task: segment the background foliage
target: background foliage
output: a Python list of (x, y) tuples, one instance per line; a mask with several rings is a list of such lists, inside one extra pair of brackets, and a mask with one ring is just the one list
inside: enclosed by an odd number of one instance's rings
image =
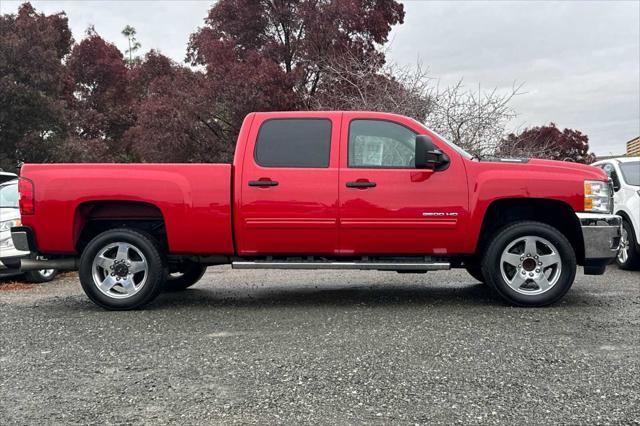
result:
[(585, 162), (592, 161), (587, 136), (569, 129), (562, 131), (553, 124), (505, 136), (506, 123), (515, 115), (508, 102), (520, 92), (517, 86), (509, 93), (466, 91), (462, 84), (440, 89), (421, 64), (406, 69), (387, 62), (384, 47), (392, 27), (403, 23), (404, 7), (395, 0), (220, 0), (212, 6), (202, 26), (191, 35), (184, 65), (175, 62), (153, 49), (142, 58), (134, 55), (140, 47), (134, 27), (126, 26), (121, 32), (128, 41), (126, 56), (113, 44), (103, 39), (91, 26), (82, 40), (74, 42), (65, 13), (44, 15), (25, 2), (15, 15), (0, 16), (0, 168), (16, 170), (20, 162), (227, 162), (232, 159), (235, 141), (245, 115), (252, 111), (317, 109), (339, 109), (388, 111), (407, 115), (427, 124), (445, 137), (477, 154), (535, 155), (549, 158)]

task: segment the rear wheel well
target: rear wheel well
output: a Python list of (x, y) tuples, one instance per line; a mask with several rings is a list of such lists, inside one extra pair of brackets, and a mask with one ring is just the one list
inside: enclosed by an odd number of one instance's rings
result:
[(113, 200), (115, 201), (98, 201), (83, 203), (76, 209), (75, 221), (76, 249), (80, 254), (92, 239), (103, 232), (117, 228), (127, 228), (140, 230), (152, 235), (166, 252), (168, 247), (164, 218), (159, 208), (152, 204), (143, 202)]
[(510, 223), (527, 220), (545, 223), (558, 229), (570, 242), (575, 252), (578, 264), (584, 264), (584, 242), (579, 221), (572, 208), (567, 204), (561, 201), (542, 199), (529, 199), (507, 199), (497, 200), (490, 204), (485, 214), (479, 238), (476, 249), (476, 253), (483, 253), (497, 230)]

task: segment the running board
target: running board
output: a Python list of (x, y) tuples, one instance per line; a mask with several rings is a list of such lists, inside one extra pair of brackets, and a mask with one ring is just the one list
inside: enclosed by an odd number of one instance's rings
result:
[(274, 261), (263, 260), (259, 261), (236, 261), (232, 262), (232, 269), (311, 269), (342, 270), (371, 270), (394, 271), (425, 271), (448, 270), (451, 268), (450, 263), (445, 261), (431, 262), (385, 262), (363, 261), (283, 261)]

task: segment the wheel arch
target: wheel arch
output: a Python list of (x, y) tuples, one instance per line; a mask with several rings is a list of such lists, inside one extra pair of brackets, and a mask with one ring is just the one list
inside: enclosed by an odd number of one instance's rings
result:
[(526, 220), (537, 221), (554, 227), (564, 234), (571, 244), (575, 252), (577, 261), (580, 266), (584, 263), (584, 242), (579, 221), (572, 207), (563, 201), (538, 198), (507, 198), (493, 201), (486, 210), (482, 223), (475, 253), (480, 253), (484, 251), (494, 233), (499, 229), (510, 223)]
[(74, 217), (74, 242), (76, 250), (81, 253), (88, 243), (97, 235), (108, 230), (118, 228), (129, 228), (143, 231), (153, 236), (164, 249), (168, 249), (168, 241), (164, 217), (160, 208), (152, 203), (139, 201), (121, 200), (100, 200), (98, 201), (90, 201), (79, 204), (76, 209)]

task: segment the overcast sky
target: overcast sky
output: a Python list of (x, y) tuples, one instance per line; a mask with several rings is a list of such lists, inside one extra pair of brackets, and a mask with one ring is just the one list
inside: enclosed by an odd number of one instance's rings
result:
[[(391, 60), (403, 64), (413, 64), (419, 59), (428, 66), (431, 76), (440, 79), (440, 85), (453, 83), (462, 78), (471, 87), (508, 89), (515, 83), (524, 83), (523, 93), (512, 102), (519, 115), (510, 125), (514, 130), (555, 121), (558, 126), (578, 129), (589, 135), (591, 148), (599, 155), (624, 153), (626, 141), (640, 134), (640, 1), (510, 2), (503, 1), (481, 2), (405, 1), (406, 16), (404, 24), (393, 28), (389, 55)], [(127, 43), (119, 31), (127, 24), (135, 26), (144, 51), (154, 47), (179, 62), (183, 62), (189, 35), (203, 22), (212, 0), (197, 1), (31, 1), (37, 10), (51, 13), (63, 10), (67, 13), (75, 39), (80, 41), (88, 24), (93, 24), (100, 35), (116, 44), (123, 52)], [(0, 0), (0, 12), (14, 13), (21, 1)]]

